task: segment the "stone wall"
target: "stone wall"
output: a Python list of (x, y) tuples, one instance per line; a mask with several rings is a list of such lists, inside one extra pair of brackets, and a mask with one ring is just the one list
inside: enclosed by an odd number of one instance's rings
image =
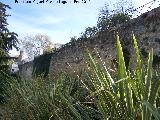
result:
[(32, 79), (33, 65), (33, 61), (29, 61), (31, 62), (27, 62), (23, 64), (19, 65), (18, 64), (19, 69), (19, 73), (18, 73), (21, 77), (21, 78), (30, 80), (31, 79)]
[(115, 50), (116, 42), (116, 36), (117, 32), (119, 33), (121, 42), (125, 47), (126, 45), (134, 60), (134, 55), (133, 57), (134, 52), (132, 35), (132, 31), (134, 33), (140, 46), (142, 47), (142, 46), (148, 51), (150, 51), (151, 47), (155, 49), (155, 55), (160, 48), (160, 7), (155, 9), (151, 11), (143, 14), (137, 18), (136, 18), (132, 20), (128, 23), (122, 24), (117, 28), (112, 28), (108, 30), (99, 33), (93, 38), (80, 40), (75, 42), (76, 43), (69, 43), (64, 46), (52, 56), (52, 59), (50, 65), (50, 75), (53, 76), (53, 77), (62, 72), (72, 73), (75, 72), (79, 73), (81, 71), (86, 68), (87, 64), (85, 64), (86, 59), (85, 54), (87, 48), (91, 52), (94, 57), (98, 57), (97, 52), (98, 52), (101, 58), (105, 61), (107, 66), (110, 67), (111, 62), (111, 58), (112, 59), (116, 57), (116, 48)]
[[(160, 48), (160, 7), (155, 9), (151, 11), (143, 14), (137, 18), (134, 19), (127, 23), (119, 25), (118, 26), (117, 28), (112, 28), (108, 30), (97, 33), (96, 37), (85, 39), (81, 39), (77, 41), (68, 43), (62, 47), (54, 53), (53, 54), (50, 64), (49, 73), (51, 77), (52, 78), (56, 77), (62, 72), (66, 72), (70, 74), (76, 72), (77, 74), (84, 70), (87, 67), (85, 54), (87, 49), (92, 53), (93, 57), (98, 58), (97, 52), (106, 64), (109, 69), (111, 62), (112, 59), (116, 57), (116, 36), (117, 32), (119, 33), (121, 42), (129, 51), (134, 60), (134, 50), (133, 45), (132, 32), (134, 33), (137, 39), (140, 48), (143, 47), (148, 51), (150, 51), (152, 47), (153, 48), (156, 55)], [(30, 77), (32, 76), (33, 64), (32, 62), (24, 64), (24, 65), (20, 66), (22, 67), (21, 74), (25, 77)]]

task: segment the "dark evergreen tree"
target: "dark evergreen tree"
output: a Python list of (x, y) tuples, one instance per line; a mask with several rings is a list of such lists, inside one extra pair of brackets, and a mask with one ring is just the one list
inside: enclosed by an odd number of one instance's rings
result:
[(1, 1), (0, 3), (0, 70), (1, 70), (7, 67), (6, 64), (7, 62), (10, 58), (8, 54), (9, 50), (11, 50), (13, 47), (18, 49), (17, 44), (18, 43), (17, 34), (13, 32), (10, 32), (8, 28), (7, 29), (8, 24), (7, 21), (7, 17), (9, 16), (6, 12), (7, 9), (11, 9), (10, 8), (9, 6), (4, 4)]
[(17, 46), (18, 41), (17, 36), (17, 34), (13, 32), (10, 32), (8, 28), (7, 27), (8, 23), (7, 22), (7, 17), (10, 16), (6, 14), (6, 10), (7, 8), (10, 9), (10, 7), (9, 6), (4, 4), (1, 1), (0, 4), (0, 103), (5, 102), (6, 100), (6, 96), (4, 96), (5, 91), (7, 88), (8, 75), (7, 77), (6, 74), (8, 71), (8, 67), (9, 67), (7, 63), (8, 63), (8, 62), (11, 58), (8, 53), (9, 53), (9, 49), (10, 51), (13, 47), (18, 49)]

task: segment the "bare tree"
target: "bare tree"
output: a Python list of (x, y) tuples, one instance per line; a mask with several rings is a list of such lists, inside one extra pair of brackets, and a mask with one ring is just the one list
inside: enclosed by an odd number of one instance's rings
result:
[(111, 12), (115, 13), (113, 14), (118, 13), (122, 13), (128, 15), (133, 15), (134, 11), (133, 13), (134, 9), (134, 6), (132, 0), (116, 0), (118, 1), (114, 4), (113, 5), (115, 9)]
[(30, 36), (28, 35), (22, 39), (19, 40), (22, 45), (22, 46), (27, 54), (29, 59), (31, 60), (36, 56), (37, 56), (46, 52), (51, 52), (52, 50), (52, 46), (53, 46), (48, 36), (46, 35), (44, 35), (38, 34), (34, 36)]

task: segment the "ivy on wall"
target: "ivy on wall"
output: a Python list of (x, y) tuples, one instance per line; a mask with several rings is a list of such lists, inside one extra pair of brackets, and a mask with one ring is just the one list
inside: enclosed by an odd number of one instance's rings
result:
[(46, 77), (48, 75), (49, 71), (50, 62), (52, 57), (53, 53), (46, 53), (44, 54), (39, 56), (35, 58), (34, 57), (33, 66), (33, 70), (32, 74), (33, 76), (37, 76), (42, 75), (44, 77)]

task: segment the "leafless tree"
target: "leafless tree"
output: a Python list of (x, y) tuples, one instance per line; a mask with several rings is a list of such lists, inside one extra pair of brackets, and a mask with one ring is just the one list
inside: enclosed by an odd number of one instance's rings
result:
[(34, 57), (44, 53), (47, 52), (51, 52), (52, 50), (52, 45), (53, 47), (52, 43), (47, 35), (38, 34), (34, 36), (28, 35), (18, 41), (22, 44), (22, 46), (27, 54), (29, 59), (33, 59)]

